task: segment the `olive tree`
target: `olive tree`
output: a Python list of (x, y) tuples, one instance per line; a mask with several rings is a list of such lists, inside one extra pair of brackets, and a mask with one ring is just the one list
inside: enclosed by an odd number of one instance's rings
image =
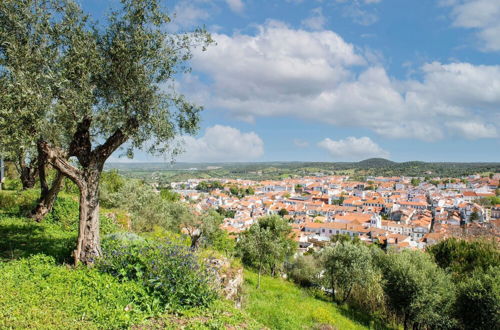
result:
[(347, 302), (355, 286), (362, 286), (366, 283), (369, 283), (374, 271), (372, 264), (371, 253), (368, 247), (363, 244), (358, 244), (348, 241), (339, 241), (339, 242), (323, 249), (321, 256), (321, 261), (324, 271), (324, 286), (332, 290), (332, 297), (341, 303)]
[(384, 291), (387, 297), (389, 307), (402, 321), (405, 329), (426, 327), (443, 329), (456, 327), (456, 322), (452, 317), (455, 298), (455, 290), (451, 277), (435, 264), (432, 259), (427, 253), (406, 250), (402, 252), (391, 252), (379, 261), (382, 270)]
[(296, 245), (291, 236), (291, 228), (285, 220), (278, 216), (267, 216), (260, 219), (248, 229), (241, 234), (237, 243), (236, 249), (243, 262), (247, 265), (256, 268), (258, 272), (258, 283), (257, 287), (260, 287), (260, 283), (261, 275), (264, 270), (269, 270), (273, 276), (277, 270), (282, 267), (285, 260), (293, 255), (296, 249)]
[[(63, 2), (56, 0), (28, 0), (24, 1), (7, 0), (0, 2), (0, 84), (2, 92), (0, 94), (0, 153), (15, 163), (24, 189), (34, 187), (37, 174), (39, 176), (41, 189), (39, 201), (32, 215), (39, 222), (52, 208), (56, 196), (62, 185), (63, 175), (58, 172), (49, 187), (46, 172), (47, 164), (46, 159), (37, 144), (43, 134), (47, 134), (46, 116), (52, 105), (58, 82), (55, 72), (58, 42), (52, 36), (57, 26), (53, 18), (61, 12)], [(54, 122), (50, 131), (53, 137), (59, 136), (58, 132), (64, 131)], [(52, 138), (53, 143), (60, 142), (60, 139)]]
[(189, 69), (186, 64), (192, 55), (192, 47), (199, 44), (204, 47), (212, 41), (204, 29), (181, 35), (168, 34), (164, 26), (171, 20), (157, 0), (121, 0), (120, 8), (112, 12), (105, 24), (98, 25), (91, 21), (72, 0), (65, 0), (62, 7), (45, 7), (43, 14), (58, 11), (58, 14), (52, 14), (51, 29), (45, 36), (56, 45), (56, 59), (49, 71), (55, 78), (53, 97), (41, 117), (43, 126), (38, 145), (49, 163), (78, 186), (80, 193), (80, 220), (78, 240), (74, 253), (75, 263), (92, 264), (101, 254), (99, 227), (99, 180), (105, 161), (124, 145), (128, 155), (132, 157), (134, 149), (141, 148), (150, 152), (178, 152), (173, 142), (178, 135), (196, 133), (201, 108), (191, 103), (175, 91), (175, 76)]

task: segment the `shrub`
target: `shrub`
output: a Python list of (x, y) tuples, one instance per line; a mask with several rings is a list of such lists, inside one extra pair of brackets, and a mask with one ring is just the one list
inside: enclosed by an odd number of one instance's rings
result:
[(473, 274), (458, 285), (458, 291), (456, 307), (456, 316), (462, 323), (465, 329), (496, 329), (500, 324), (500, 266), (492, 267), (485, 271), (481, 270), (476, 270)]
[[(77, 231), (79, 224), (79, 204), (74, 197), (62, 194), (60, 194), (55, 201), (52, 211), (47, 215), (44, 221), (60, 225), (63, 230), (68, 231)], [(104, 215), (100, 215), (100, 233), (104, 235), (115, 232), (120, 229), (113, 219)]]
[(79, 204), (73, 197), (60, 194), (57, 198), (55, 202), (52, 210), (45, 219), (45, 221), (57, 223), (61, 225), (63, 229), (68, 230), (75, 230), (78, 228), (79, 216)]
[(2, 213), (6, 213), (14, 215), (27, 215), (34, 207), (38, 196), (38, 192), (33, 189), (22, 191), (0, 191), (0, 209)]
[(110, 236), (103, 238), (103, 257), (97, 264), (98, 269), (114, 276), (123, 281), (130, 280), (139, 281), (167, 310), (175, 310), (187, 307), (207, 306), (218, 297), (210, 284), (211, 278), (208, 274), (208, 270), (201, 266), (196, 257), (187, 247), (169, 242), (160, 243), (142, 239), (136, 236), (127, 235), (126, 237)]
[(500, 250), (497, 242), (482, 239), (469, 241), (455, 238), (449, 238), (438, 243), (438, 244), (431, 246), (428, 250), (438, 265), (442, 268), (460, 277), (465, 277), (477, 269), (485, 271), (490, 267), (500, 264)]
[(306, 287), (310, 287), (318, 285), (320, 272), (321, 270), (315, 257), (311, 255), (297, 256), (287, 267), (287, 274), (290, 280), (301, 286)]

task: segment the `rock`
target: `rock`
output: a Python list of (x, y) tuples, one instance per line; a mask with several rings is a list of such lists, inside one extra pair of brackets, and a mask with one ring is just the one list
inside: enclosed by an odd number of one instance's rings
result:
[(210, 257), (205, 259), (206, 263), (213, 272), (215, 277), (216, 289), (223, 298), (234, 301), (237, 307), (240, 308), (241, 304), (241, 291), (244, 280), (243, 275), (243, 269), (240, 267), (233, 267), (229, 259), (224, 257), (220, 258)]

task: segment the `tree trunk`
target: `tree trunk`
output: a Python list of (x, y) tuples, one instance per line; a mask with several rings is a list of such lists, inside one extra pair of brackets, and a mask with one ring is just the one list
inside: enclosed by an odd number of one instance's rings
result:
[(56, 176), (49, 190), (45, 182), (45, 177), (44, 173), (40, 172), (41, 190), (41, 194), (37, 204), (34, 210), (32, 211), (31, 216), (35, 221), (40, 222), (47, 214), (51, 212), (53, 206), (58, 194), (62, 187), (64, 180), (64, 175), (58, 171)]
[(20, 167), (19, 172), (23, 190), (30, 189), (34, 187), (36, 182), (37, 169), (32, 166), (27, 165), (23, 160), (19, 163)]
[(83, 171), (83, 180), (78, 183), (80, 190), (80, 219), (79, 232), (76, 250), (74, 251), (75, 265), (81, 262), (88, 265), (93, 264), (102, 254), (100, 244), (99, 225), (99, 184), (100, 170), (96, 168), (90, 168)]
[(258, 280), (257, 289), (261, 288), (260, 287), (261, 281), (261, 275), (262, 267), (263, 266), (259, 265), (258, 276)]

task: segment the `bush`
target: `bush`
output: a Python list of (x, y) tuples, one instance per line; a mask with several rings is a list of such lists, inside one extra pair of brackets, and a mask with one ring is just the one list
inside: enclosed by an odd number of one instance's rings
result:
[(3, 213), (7, 213), (13, 215), (20, 215), (25, 216), (29, 214), (34, 207), (38, 197), (38, 191), (34, 189), (22, 191), (0, 191), (0, 209)]
[(210, 282), (211, 278), (208, 274), (208, 270), (201, 266), (196, 257), (187, 247), (169, 242), (161, 243), (145, 240), (137, 236), (126, 235), (126, 237), (113, 235), (103, 238), (103, 257), (97, 264), (98, 269), (114, 276), (123, 281), (132, 280), (140, 282), (148, 291), (154, 297), (168, 310), (175, 310), (187, 307), (207, 306), (216, 299), (215, 289), (211, 287)]
[(315, 257), (311, 255), (297, 256), (287, 267), (287, 272), (288, 278), (297, 284), (304, 287), (312, 287), (318, 285), (320, 273), (321, 270)]
[(46, 216), (45, 221), (50, 222), (59, 223), (63, 229), (68, 230), (75, 230), (78, 228), (79, 218), (79, 204), (73, 197), (60, 194), (57, 198), (54, 204), (52, 211)]
[(498, 245), (495, 241), (481, 239), (469, 241), (455, 238), (449, 238), (431, 246), (428, 250), (438, 265), (438, 266), (459, 277), (465, 277), (476, 270), (486, 270), (490, 267), (495, 266), (500, 264), (500, 252)]
[[(63, 230), (68, 231), (77, 231), (79, 224), (79, 204), (74, 197), (62, 194), (60, 194), (55, 201), (52, 211), (47, 215), (44, 221), (60, 225)], [(113, 219), (104, 215), (100, 215), (100, 233), (104, 235), (115, 232), (120, 229)]]
[(456, 316), (461, 322), (465, 329), (496, 329), (500, 324), (500, 266), (492, 267), (486, 271), (480, 270), (475, 271), (472, 275), (459, 284), (458, 289), (456, 308)]

